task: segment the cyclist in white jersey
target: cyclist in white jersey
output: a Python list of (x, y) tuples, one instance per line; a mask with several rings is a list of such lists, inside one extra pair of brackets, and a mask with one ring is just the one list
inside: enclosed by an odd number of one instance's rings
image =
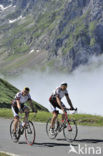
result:
[(65, 114), (65, 106), (61, 100), (64, 96), (65, 96), (69, 105), (71, 110), (74, 110), (74, 108), (70, 99), (69, 96), (67, 89), (67, 83), (63, 82), (60, 87), (57, 88), (52, 94), (49, 99), (49, 101), (52, 105), (54, 110), (53, 111), (53, 116), (51, 121), (51, 125), (50, 132), (52, 134), (54, 134), (54, 125), (57, 117), (59, 113), (60, 112), (55, 109), (58, 108), (62, 110), (63, 112), (62, 116), (62, 120), (64, 120)]
[(16, 141), (16, 129), (19, 119), (19, 112), (22, 113), (24, 112), (25, 114), (24, 123), (26, 123), (27, 119), (28, 121), (29, 113), (29, 108), (23, 104), (28, 101), (29, 101), (30, 105), (31, 108), (33, 112), (37, 112), (36, 109), (34, 109), (32, 102), (32, 101), (31, 97), (29, 93), (30, 89), (27, 87), (22, 91), (17, 93), (13, 101), (12, 102), (12, 108), (11, 106), (12, 110), (12, 111), (14, 115), (14, 136)]

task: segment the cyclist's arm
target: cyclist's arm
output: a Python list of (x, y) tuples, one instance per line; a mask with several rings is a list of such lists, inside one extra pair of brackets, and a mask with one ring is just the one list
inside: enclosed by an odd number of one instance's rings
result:
[(20, 100), (16, 100), (18, 109), (21, 110)]
[(74, 109), (73, 105), (71, 101), (71, 99), (70, 99), (68, 94), (65, 95), (68, 103), (72, 110), (73, 109)]
[(64, 109), (61, 102), (60, 98), (57, 96), (56, 95), (56, 99), (58, 104), (61, 108), (64, 112)]
[(32, 102), (32, 99), (27, 100), (29, 101), (30, 105), (31, 108), (33, 112), (37, 112), (36, 109), (35, 110)]

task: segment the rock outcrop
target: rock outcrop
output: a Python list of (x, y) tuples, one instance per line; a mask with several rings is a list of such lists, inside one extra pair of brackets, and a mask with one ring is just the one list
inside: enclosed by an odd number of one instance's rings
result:
[(50, 65), (60, 69), (66, 68), (68, 71), (72, 71), (80, 65), (82, 64), (86, 64), (93, 55), (97, 56), (102, 54), (103, 52), (103, 0), (51, 0), (53, 1), (45, 0), (38, 0), (40, 1), (34, 0), (0, 0), (0, 4), (6, 6), (10, 5), (16, 6), (13, 13), (6, 12), (6, 16), (4, 16), (5, 12), (0, 13), (3, 15), (0, 24), (1, 39), (0, 43), (1, 51), (0, 55), (6, 52), (9, 56), (14, 55), (18, 53), (28, 53), (31, 49), (38, 50), (48, 50), (48, 55), (47, 62), (50, 62), (49, 66)]

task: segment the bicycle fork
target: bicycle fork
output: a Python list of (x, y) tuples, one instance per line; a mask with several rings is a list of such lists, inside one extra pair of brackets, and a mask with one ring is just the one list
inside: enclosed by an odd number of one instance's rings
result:
[(68, 130), (68, 131), (72, 131), (72, 128), (68, 120), (68, 117), (66, 111), (65, 113), (65, 117), (68, 124), (67, 126)]

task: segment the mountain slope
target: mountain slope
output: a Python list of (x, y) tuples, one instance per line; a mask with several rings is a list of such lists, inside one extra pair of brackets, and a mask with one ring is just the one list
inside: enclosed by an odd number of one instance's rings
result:
[[(45, 51), (46, 55), (43, 56), (42, 64), (38, 65), (41, 61), (38, 59), (36, 63), (37, 67), (40, 66), (40, 67), (51, 66), (55, 69), (65, 70), (72, 71), (80, 65), (82, 64), (86, 64), (90, 58), (94, 55), (98, 56), (99, 55), (103, 54), (103, 8), (102, 10), (103, 4), (103, 0), (51, 0), (53, 1), (45, 0), (28, 0), (30, 1), (24, 0), (18, 1), (12, 0), (12, 1), (8, 0), (6, 1), (0, 1), (0, 4), (8, 8), (0, 12), (1, 15), (0, 20), (0, 71), (16, 71), (24, 69), (25, 65), (25, 59), (21, 59), (21, 62), (12, 64), (9, 68), (8, 64), (10, 64), (12, 60), (14, 60), (18, 58), (22, 58), (24, 55), (28, 55), (27, 57), (29, 62), (31, 62), (31, 57), (30, 59), (28, 54), (35, 53), (37, 57), (37, 55), (42, 55), (42, 51)], [(34, 66), (35, 68), (35, 63), (31, 65)], [(15, 68), (12, 69), (10, 68), (11, 66)]]
[[(19, 90), (6, 81), (2, 79), (0, 79), (0, 108), (11, 108), (11, 102), (14, 98), (16, 94)], [(37, 107), (37, 110), (45, 111), (49, 111), (47, 109), (36, 102), (33, 101), (33, 103), (35, 107), (36, 109)]]

